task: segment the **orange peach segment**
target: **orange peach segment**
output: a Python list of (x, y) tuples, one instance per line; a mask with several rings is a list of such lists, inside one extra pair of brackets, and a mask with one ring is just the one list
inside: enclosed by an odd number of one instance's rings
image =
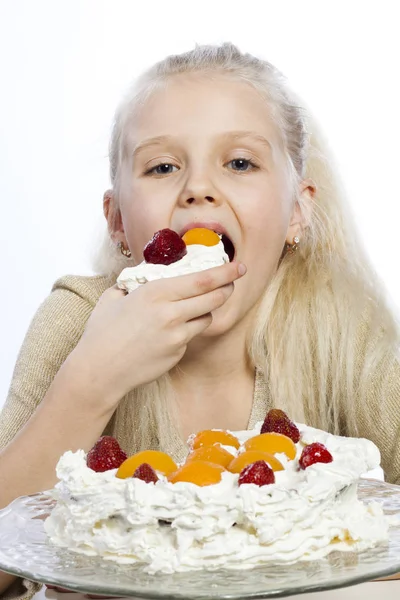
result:
[(288, 437), (282, 434), (270, 432), (258, 435), (251, 438), (245, 442), (244, 446), (246, 450), (253, 450), (271, 453), (271, 454), (280, 453), (285, 453), (290, 461), (296, 457), (296, 447), (293, 441)]
[(218, 483), (221, 481), (222, 474), (225, 470), (223, 466), (204, 461), (194, 460), (186, 463), (173, 473), (169, 475), (168, 479), (171, 483), (184, 482), (190, 482), (200, 486), (206, 486)]
[(182, 238), (186, 245), (191, 245), (196, 244), (208, 246), (212, 246), (216, 245), (220, 242), (220, 238), (218, 234), (213, 231), (209, 229), (203, 228), (195, 228), (188, 231), (184, 234)]
[(192, 443), (192, 449), (194, 450), (202, 446), (211, 446), (218, 443), (223, 445), (234, 446), (237, 450), (240, 445), (239, 440), (233, 435), (225, 431), (215, 430), (203, 430), (196, 435)]
[(227, 470), (233, 473), (239, 473), (247, 466), (261, 460), (265, 461), (274, 471), (279, 471), (285, 469), (277, 458), (271, 454), (264, 452), (253, 450), (249, 450), (240, 454), (235, 458), (231, 462), (228, 466)]
[(196, 461), (204, 461), (220, 465), (226, 468), (233, 458), (232, 454), (223, 448), (218, 444), (210, 446), (201, 446), (189, 454), (185, 462)]
[(116, 473), (116, 477), (123, 479), (130, 477), (132, 477), (137, 468), (142, 464), (145, 463), (149, 464), (154, 470), (158, 471), (167, 476), (176, 471), (177, 465), (170, 456), (160, 451), (150, 450), (146, 450), (129, 457), (123, 462)]

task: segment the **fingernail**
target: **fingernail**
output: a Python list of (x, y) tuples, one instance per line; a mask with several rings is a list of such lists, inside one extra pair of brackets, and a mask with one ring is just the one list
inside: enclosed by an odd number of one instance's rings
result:
[(238, 271), (240, 275), (244, 275), (245, 274), (247, 270), (246, 266), (242, 263), (239, 263), (238, 267)]

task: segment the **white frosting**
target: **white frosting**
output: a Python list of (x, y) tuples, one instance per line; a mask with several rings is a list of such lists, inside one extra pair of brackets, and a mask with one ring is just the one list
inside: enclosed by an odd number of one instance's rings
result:
[(229, 262), (229, 257), (225, 252), (223, 243), (221, 242), (213, 246), (207, 246), (194, 244), (187, 246), (187, 254), (181, 259), (169, 265), (156, 264), (148, 263), (144, 261), (137, 266), (125, 268), (118, 277), (117, 283), (120, 288), (130, 292), (136, 289), (142, 284), (159, 279), (173, 277), (197, 272), (221, 265), (225, 263)]
[[(333, 550), (360, 550), (388, 540), (388, 522), (379, 505), (372, 502), (369, 507), (358, 501), (356, 491), (360, 475), (380, 465), (380, 455), (376, 446), (369, 440), (339, 437), (299, 424), (302, 437), (297, 446), (297, 458), (293, 461), (284, 460), (286, 470), (275, 473), (275, 484), (259, 487), (253, 484), (238, 486), (238, 476), (225, 471), (219, 484), (201, 487), (186, 482), (170, 483), (163, 477), (156, 484), (144, 482), (136, 478), (120, 479), (115, 477), (116, 469), (99, 474), (86, 467), (86, 454), (82, 451), (64, 453), (57, 466), (57, 475), (60, 480), (53, 493), (58, 503), (45, 523), (45, 528), (53, 543), (89, 555), (96, 555), (123, 563), (144, 563), (147, 572), (170, 572), (204, 568), (249, 568), (267, 561), (284, 562), (319, 559)], [(324, 443), (333, 456), (333, 463), (315, 464), (304, 470), (298, 469), (298, 460), (304, 444), (317, 441)], [(236, 433), (242, 443), (250, 437), (259, 433), (261, 423), (253, 431)]]

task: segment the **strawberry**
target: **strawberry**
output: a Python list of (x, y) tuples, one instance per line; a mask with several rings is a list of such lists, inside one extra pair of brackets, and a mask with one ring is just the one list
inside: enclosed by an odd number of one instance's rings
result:
[(145, 260), (147, 263), (168, 265), (177, 261), (184, 257), (187, 252), (186, 244), (176, 232), (170, 229), (162, 229), (154, 234), (153, 238), (146, 244), (143, 252)]
[(261, 487), (262, 486), (270, 484), (275, 483), (275, 479), (274, 472), (266, 462), (262, 460), (260, 460), (246, 466), (240, 473), (238, 483), (239, 485), (252, 483)]
[(88, 467), (97, 472), (103, 472), (108, 470), (118, 468), (126, 460), (127, 456), (125, 452), (121, 448), (117, 440), (110, 436), (102, 436), (88, 453), (86, 461)]
[(304, 470), (305, 469), (313, 464), (318, 463), (329, 463), (333, 461), (332, 455), (324, 445), (320, 443), (312, 443), (304, 447), (299, 462), (300, 468)]
[(296, 444), (300, 439), (300, 433), (297, 427), (289, 418), (285, 412), (279, 409), (271, 409), (267, 414), (261, 429), (261, 433), (273, 432), (282, 434), (287, 436)]
[(151, 482), (156, 483), (159, 479), (156, 473), (152, 467), (147, 463), (142, 463), (135, 471), (133, 475), (134, 478), (137, 478), (149, 483)]

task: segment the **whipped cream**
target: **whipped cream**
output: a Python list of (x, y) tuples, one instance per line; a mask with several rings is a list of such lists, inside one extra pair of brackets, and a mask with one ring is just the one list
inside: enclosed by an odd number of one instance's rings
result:
[(125, 268), (118, 277), (117, 284), (121, 289), (131, 292), (138, 288), (142, 284), (159, 279), (173, 277), (197, 272), (221, 265), (230, 261), (224, 249), (222, 241), (213, 246), (207, 246), (195, 244), (187, 246), (187, 254), (181, 259), (169, 265), (156, 264), (148, 263), (145, 261), (134, 267)]
[[(115, 477), (116, 469), (99, 474), (86, 467), (86, 454), (82, 451), (64, 453), (57, 466), (58, 483), (53, 493), (57, 503), (50, 516), (45, 522), (45, 529), (54, 544), (88, 555), (96, 555), (122, 563), (142, 563), (148, 572), (170, 572), (207, 568), (250, 568), (266, 562), (290, 563), (295, 561), (320, 559), (333, 550), (363, 550), (387, 540), (389, 523), (377, 502), (366, 505), (357, 499), (357, 485), (360, 475), (378, 466), (380, 462), (379, 449), (369, 440), (340, 437), (300, 424), (301, 440), (297, 445), (297, 458), (290, 462), (283, 454), (278, 457), (284, 464), (285, 469), (275, 473), (276, 483), (261, 487), (251, 484), (238, 486), (238, 475), (225, 471), (219, 484), (202, 487), (187, 482), (169, 483), (163, 475), (155, 485), (135, 478), (121, 479)], [(298, 469), (298, 460), (305, 443), (322, 442), (333, 455), (333, 462), (326, 464), (317, 463), (304, 470)], [(242, 443), (260, 432), (261, 423), (252, 431), (234, 433)]]

